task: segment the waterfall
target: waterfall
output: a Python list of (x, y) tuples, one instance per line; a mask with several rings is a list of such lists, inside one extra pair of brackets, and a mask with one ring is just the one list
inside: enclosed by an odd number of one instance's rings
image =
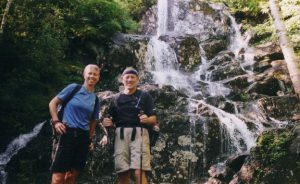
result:
[(167, 32), (168, 15), (168, 0), (158, 0), (157, 5), (158, 13), (157, 28), (157, 32), (156, 37), (158, 37)]
[(162, 37), (169, 33), (167, 28), (168, 22), (168, 0), (158, 0), (157, 5), (158, 12), (157, 13), (157, 28), (156, 35), (151, 38), (148, 46), (148, 50), (146, 58), (146, 67), (145, 65), (146, 70), (150, 71), (153, 76), (153, 80), (160, 86), (171, 84), (175, 89), (184, 91), (190, 95), (194, 95), (196, 93), (193, 89), (192, 81), (189, 80), (189, 76), (184, 75), (183, 73), (179, 71), (178, 62), (176, 54), (173, 48), (166, 42), (161, 40), (161, 36)]
[(0, 182), (3, 184), (7, 183), (6, 182), (7, 173), (4, 171), (5, 167), (12, 157), (17, 154), (20, 149), (24, 148), (27, 144), (29, 142), (38, 135), (46, 121), (45, 121), (36, 125), (31, 132), (25, 134), (21, 134), (10, 143), (4, 152), (0, 154)]
[[(190, 118), (190, 137), (191, 139), (190, 152), (194, 154), (194, 148), (196, 133), (197, 120), (201, 119), (201, 115), (197, 114), (199, 111), (199, 104), (208, 108), (212, 111), (219, 120), (220, 124), (220, 130), (222, 137), (220, 148), (222, 153), (228, 155), (235, 154), (250, 150), (255, 144), (256, 135), (249, 130), (244, 120), (238, 112), (234, 113), (229, 113), (206, 103), (205, 100), (208, 96), (203, 96), (204, 100), (198, 100), (193, 98), (198, 94), (204, 93), (197, 88), (197, 83), (201, 82), (206, 84), (207, 92), (210, 97), (216, 97), (220, 96), (225, 97), (229, 94), (231, 90), (223, 85), (224, 81), (212, 81), (211, 77), (212, 73), (208, 70), (211, 66), (211, 60), (206, 59), (206, 53), (199, 43), (201, 54), (201, 63), (197, 70), (190, 74), (180, 71), (176, 54), (174, 50), (168, 42), (168, 36), (172, 36), (176, 35), (181, 36), (185, 34), (197, 33), (197, 29), (204, 30), (205, 26), (201, 24), (201, 18), (197, 18), (199, 25), (195, 30), (190, 28), (194, 20), (189, 16), (183, 17), (185, 13), (181, 11), (177, 4), (188, 7), (188, 1), (176, 1), (173, 3), (177, 6), (172, 9), (172, 15), (168, 15), (168, 0), (158, 0), (157, 5), (157, 28), (156, 35), (151, 38), (148, 44), (148, 50), (145, 62), (145, 69), (149, 71), (152, 75), (154, 82), (160, 86), (167, 85), (171, 85), (176, 89), (184, 92), (188, 96), (189, 106), (188, 104), (189, 111), (188, 115)], [(231, 20), (232, 30), (231, 40), (228, 49), (234, 53), (236, 59), (240, 61), (242, 66), (245, 69), (253, 64), (253, 57), (251, 48), (248, 45), (249, 38), (244, 39), (240, 32), (237, 24), (232, 16), (224, 10), (224, 16), (228, 16)], [(207, 124), (203, 123), (202, 127), (204, 147), (203, 156), (203, 168), (207, 167), (207, 154), (206, 156), (207, 136), (210, 132)], [(195, 164), (190, 159), (188, 169), (189, 183), (193, 183), (196, 178), (195, 174)], [(168, 29), (168, 17), (172, 17), (175, 29), (171, 31)], [(255, 122), (259, 128), (257, 130), (262, 131), (260, 122)], [(246, 71), (251, 74), (251, 69)], [(181, 16), (178, 20), (175, 16)], [(243, 51), (243, 58), (241, 53)], [(206, 76), (203, 78), (199, 76)], [(209, 20), (213, 22), (215, 20)]]
[(224, 14), (228, 16), (230, 18), (232, 26), (233, 33), (231, 37), (231, 43), (229, 49), (234, 53), (236, 58), (240, 60), (242, 65), (241, 65), (247, 73), (252, 74), (252, 65), (255, 63), (254, 58), (254, 53), (253, 48), (249, 47), (249, 41), (251, 37), (250, 33), (246, 32), (243, 36), (240, 30), (240, 25), (238, 25), (236, 21), (232, 15), (227, 11), (224, 11)]

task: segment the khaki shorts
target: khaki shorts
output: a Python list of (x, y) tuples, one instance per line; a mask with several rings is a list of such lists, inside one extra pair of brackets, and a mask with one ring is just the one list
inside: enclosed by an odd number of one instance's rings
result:
[[(147, 129), (139, 127), (136, 127), (136, 133), (135, 140), (131, 142), (131, 137), (133, 128), (128, 127), (124, 128), (124, 139), (120, 140), (120, 129), (122, 129), (118, 127), (115, 132), (115, 151), (114, 155), (115, 159), (115, 169), (117, 173), (125, 172), (126, 171), (130, 169), (140, 169), (141, 161), (140, 163), (141, 144), (143, 148), (142, 151), (142, 170), (146, 171), (150, 171), (151, 170), (150, 161), (150, 147), (148, 131)], [(142, 128), (142, 131), (143, 139), (141, 135), (141, 130)]]

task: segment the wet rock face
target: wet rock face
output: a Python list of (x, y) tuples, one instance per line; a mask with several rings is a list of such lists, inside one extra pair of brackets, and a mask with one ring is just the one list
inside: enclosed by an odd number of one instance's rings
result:
[(155, 35), (156, 33), (157, 24), (156, 26), (157, 19), (157, 6), (153, 6), (145, 13), (139, 24), (140, 24), (139, 32), (144, 35)]
[(151, 90), (149, 91), (156, 103), (157, 110), (157, 114), (158, 118), (161, 123), (161, 131), (162, 135), (155, 147), (153, 147), (153, 159), (152, 163), (153, 171), (152, 169), (153, 178), (150, 180), (155, 183), (171, 182), (172, 183), (180, 183), (186, 181), (188, 176), (188, 172), (187, 168), (190, 161), (195, 162), (198, 160), (198, 156), (189, 152), (190, 139), (189, 135), (190, 129), (189, 118), (185, 115), (187, 103), (186, 99), (182, 96), (175, 90), (171, 87), (167, 86), (161, 89)]
[(210, 177), (207, 183), (205, 184), (221, 183), (229, 183), (231, 180), (234, 174), (239, 171), (243, 164), (245, 160), (248, 156), (248, 154), (242, 154), (228, 158), (225, 162), (226, 163), (219, 163), (212, 166), (210, 168), (208, 171)]
[(277, 119), (291, 119), (293, 115), (294, 114), (299, 111), (299, 109), (298, 100), (296, 96), (283, 96), (281, 97), (277, 97), (261, 98), (258, 102), (264, 109), (265, 110), (267, 115), (271, 117), (273, 117)]
[(201, 59), (200, 50), (198, 42), (195, 38), (191, 37), (187, 37), (179, 43), (176, 50), (177, 52), (178, 60), (180, 69), (184, 70), (182, 71), (191, 72), (197, 66), (201, 63)]
[(258, 61), (266, 61), (279, 60), (283, 59), (283, 55), (282, 53), (279, 45), (271, 42), (269, 42), (264, 44), (256, 46), (255, 49), (255, 60)]
[(208, 59), (212, 59), (221, 51), (225, 50), (227, 47), (227, 41), (225, 37), (224, 39), (220, 39), (210, 40), (203, 43), (201, 43), (201, 47), (202, 47), (205, 53), (206, 58)]
[(254, 82), (252, 86), (248, 88), (248, 92), (251, 93), (256, 92), (254, 93), (262, 94), (270, 96), (282, 96), (286, 94), (289, 94), (292, 90), (292, 85), (287, 68), (286, 63), (282, 60), (275, 60), (273, 61), (265, 62), (264, 66), (259, 69), (263, 72), (258, 74), (252, 79), (252, 82)]
[(211, 80), (214, 81), (220, 81), (225, 79), (232, 78), (235, 76), (241, 75), (245, 74), (245, 71), (241, 68), (240, 63), (236, 61), (233, 61), (224, 66), (212, 66), (211, 69)]

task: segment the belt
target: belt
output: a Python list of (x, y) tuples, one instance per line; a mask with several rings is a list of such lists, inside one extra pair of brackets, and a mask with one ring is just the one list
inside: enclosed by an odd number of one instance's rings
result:
[[(136, 129), (137, 127), (146, 128), (143, 126), (139, 126), (135, 127), (130, 127), (132, 128), (131, 141), (134, 141), (136, 136)], [(120, 139), (123, 140), (124, 138), (124, 128), (126, 127), (120, 127)]]
[(67, 127), (67, 132), (65, 133), (73, 135), (74, 137), (83, 136), (87, 136), (89, 135), (89, 131), (80, 129), (78, 128), (73, 128)]

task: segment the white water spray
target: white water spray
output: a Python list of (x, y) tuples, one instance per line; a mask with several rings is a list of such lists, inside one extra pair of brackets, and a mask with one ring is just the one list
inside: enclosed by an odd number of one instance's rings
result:
[(7, 183), (6, 182), (7, 173), (4, 171), (6, 164), (10, 161), (13, 156), (17, 154), (20, 149), (24, 148), (27, 144), (29, 142), (35, 137), (36, 137), (41, 130), (46, 121), (44, 121), (35, 126), (32, 132), (26, 134), (22, 134), (13, 140), (8, 146), (4, 152), (0, 154), (0, 182), (3, 184)]
[(243, 36), (240, 30), (240, 26), (236, 21), (232, 15), (226, 11), (224, 11), (225, 15), (226, 15), (230, 18), (234, 34), (232, 34), (231, 39), (230, 47), (229, 50), (231, 50), (235, 55), (235, 57), (241, 61), (241, 65), (248, 74), (252, 74), (252, 68), (248, 69), (245, 68), (250, 66), (250, 67), (255, 63), (254, 56), (254, 52), (253, 48), (249, 47), (249, 42), (251, 38), (251, 36), (247, 31)]
[(189, 95), (194, 95), (195, 93), (192, 82), (187, 75), (183, 74), (179, 70), (178, 62), (176, 54), (173, 48), (166, 42), (161, 40), (161, 37), (165, 36), (168, 32), (168, 0), (158, 0), (157, 6), (158, 10), (157, 15), (158, 18), (157, 23), (157, 34), (151, 38), (148, 44), (148, 50), (146, 58), (146, 62), (145, 68), (152, 73), (153, 79), (158, 86), (168, 85), (172, 85), (175, 89), (180, 90), (185, 92)]

